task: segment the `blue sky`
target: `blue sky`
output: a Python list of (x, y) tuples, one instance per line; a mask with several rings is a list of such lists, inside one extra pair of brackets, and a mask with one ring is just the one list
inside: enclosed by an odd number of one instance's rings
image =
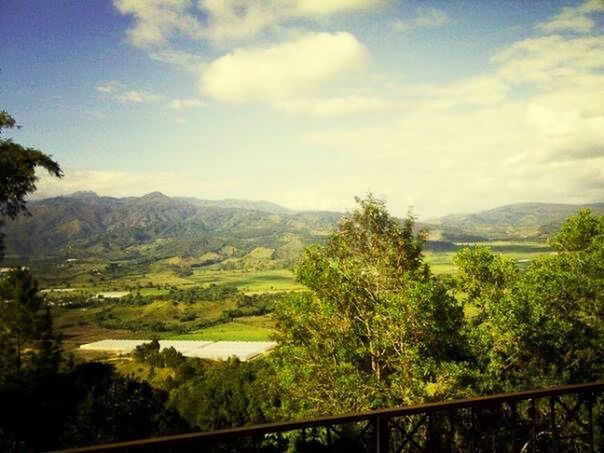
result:
[(87, 189), (114, 196), (138, 195), (157, 190), (173, 196), (264, 199), (296, 209), (347, 209), (355, 196), (371, 191), (386, 199), (394, 214), (403, 214), (410, 204), (423, 219), (452, 212), (471, 211), (519, 201), (581, 202), (604, 201), (604, 1), (539, 2), (338, 0), (243, 1), (239, 0), (4, 0), (0, 4), (0, 108), (11, 112), (23, 127), (11, 135), (16, 141), (50, 152), (67, 172), (60, 182), (42, 177), (37, 196), (49, 196)]

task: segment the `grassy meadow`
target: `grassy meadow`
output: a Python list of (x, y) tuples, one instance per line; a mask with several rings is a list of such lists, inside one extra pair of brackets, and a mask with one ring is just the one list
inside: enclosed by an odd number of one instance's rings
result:
[(167, 339), (176, 340), (195, 340), (218, 341), (271, 341), (275, 333), (274, 328), (265, 327), (243, 322), (233, 321), (232, 322), (221, 324), (185, 334), (176, 335), (167, 337)]
[[(482, 245), (490, 247), (493, 252), (502, 254), (510, 257), (516, 261), (521, 268), (525, 267), (527, 263), (544, 254), (552, 253), (552, 249), (546, 244), (542, 242), (528, 241), (524, 242), (518, 241), (491, 241), (493, 242), (476, 243), (458, 244), (459, 247), (477, 245)], [(426, 251), (425, 256), (426, 260), (435, 274), (455, 274), (455, 268), (453, 261), (456, 251)]]
[[(129, 262), (109, 263), (91, 260), (60, 264), (46, 272), (37, 273), (41, 288), (54, 291), (44, 293), (54, 304), (52, 311), (56, 327), (63, 332), (67, 349), (74, 350), (81, 344), (108, 338), (160, 338), (198, 340), (264, 341), (272, 339), (275, 332), (275, 324), (270, 313), (252, 316), (239, 313), (235, 318), (225, 319), (225, 313), (238, 309), (234, 298), (186, 301), (169, 299), (173, 293), (213, 285), (233, 287), (246, 296), (262, 295), (304, 290), (304, 286), (296, 282), (292, 270), (285, 269), (221, 270), (210, 266), (194, 268), (188, 275), (179, 274), (168, 260), (143, 265)], [(545, 243), (528, 242), (496, 241), (482, 244), (517, 261), (521, 268), (540, 255), (552, 252)], [(455, 251), (425, 251), (425, 257), (435, 274), (455, 274), (453, 259)], [(100, 293), (125, 291), (144, 299), (144, 303), (125, 302), (121, 299), (99, 299), (94, 297)], [(76, 305), (63, 303), (73, 297), (94, 301), (90, 304)]]

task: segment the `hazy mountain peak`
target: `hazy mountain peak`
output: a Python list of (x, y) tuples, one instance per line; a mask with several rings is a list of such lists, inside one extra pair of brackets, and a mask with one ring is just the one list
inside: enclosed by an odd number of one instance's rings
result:
[(551, 232), (557, 230), (564, 220), (576, 213), (578, 209), (590, 208), (597, 214), (604, 213), (604, 203), (576, 204), (524, 202), (511, 204), (474, 213), (468, 213), (452, 214), (426, 222), (444, 231), (443, 237), (453, 240), (471, 240), (462, 238), (479, 237), (490, 239), (529, 238), (544, 238)]
[(198, 207), (207, 208), (222, 208), (241, 209), (257, 211), (276, 214), (290, 214), (294, 212), (289, 209), (268, 201), (259, 201), (240, 199), (232, 199), (210, 200), (191, 197), (175, 197), (175, 200), (183, 201)]
[(140, 198), (147, 200), (170, 200), (170, 197), (169, 197), (162, 193), (158, 191), (156, 191), (144, 195)]
[(97, 198), (99, 197), (97, 193), (93, 191), (77, 191), (64, 197), (68, 198), (84, 199), (89, 198)]

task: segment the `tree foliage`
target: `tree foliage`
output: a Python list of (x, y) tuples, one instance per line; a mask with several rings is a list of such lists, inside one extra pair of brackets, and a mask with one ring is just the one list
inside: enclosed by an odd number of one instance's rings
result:
[[(61, 178), (63, 174), (60, 167), (51, 157), (36, 149), (22, 146), (9, 139), (0, 138), (0, 230), (4, 227), (6, 218), (13, 220), (20, 214), (27, 213), (25, 197), (36, 190), (36, 183), (39, 178), (36, 174), (36, 168), (45, 169), (50, 175)], [(0, 111), (0, 136), (3, 129), (16, 127), (16, 122), (6, 111)], [(4, 234), (0, 231), (0, 259), (4, 256)]]
[(551, 240), (558, 253), (541, 257), (530, 263), (524, 273), (518, 270), (511, 259), (492, 254), (486, 247), (472, 247), (460, 251), (454, 259), (459, 271), (457, 279), (466, 303), (478, 311), (468, 322), (467, 331), (474, 362), (472, 371), (476, 378), (476, 393), (533, 388), (555, 384), (586, 382), (601, 378), (604, 372), (604, 239), (603, 220), (584, 210), (569, 218)]
[(194, 368), (185, 365), (178, 369), (175, 387), (170, 394), (170, 407), (177, 409), (182, 416), (192, 425), (205, 430), (235, 427), (247, 424), (267, 422), (267, 413), (272, 403), (270, 392), (265, 391), (270, 381), (270, 373), (263, 361), (241, 362), (237, 359), (232, 358), (222, 363), (210, 364)]
[(551, 241), (560, 252), (539, 257), (521, 271), (512, 258), (492, 253), (488, 247), (477, 246), (461, 249), (454, 258), (457, 271), (453, 284), (432, 275), (421, 254), (422, 233), (415, 233), (411, 215), (401, 223), (389, 216), (382, 202), (370, 197), (359, 201), (358, 209), (344, 218), (336, 231), (323, 246), (308, 247), (297, 269), (297, 278), (312, 291), (299, 294), (279, 303), (276, 310), (281, 346), (274, 359), (286, 416), (344, 412), (461, 395), (474, 395), (596, 380), (604, 376), (604, 219), (583, 210), (567, 220)]
[(59, 363), (61, 342), (60, 337), (54, 334), (50, 309), (38, 293), (37, 284), (30, 272), (26, 269), (17, 268), (10, 271), (0, 282), (0, 303), (3, 307), (0, 311), (0, 379), (18, 374), (23, 371), (24, 366), (30, 369), (56, 371)]
[(592, 246), (592, 242), (600, 238), (604, 235), (604, 217), (599, 218), (593, 215), (590, 209), (583, 209), (578, 211), (575, 215), (566, 220), (560, 229), (550, 240), (550, 245), (559, 251), (564, 252), (586, 251)]
[(191, 429), (177, 414), (165, 406), (168, 396), (166, 392), (152, 387), (147, 383), (139, 381), (129, 376), (123, 376), (110, 365), (98, 363), (87, 363), (77, 367), (62, 378), (73, 384), (72, 396), (65, 396), (66, 401), (73, 401), (77, 409), (73, 412), (66, 414), (65, 424), (62, 428), (62, 444), (66, 446), (78, 446), (99, 444), (131, 439), (150, 437), (168, 433), (172, 434), (176, 432)]
[(423, 232), (414, 233), (414, 219), (410, 214), (402, 223), (389, 215), (383, 203), (371, 196), (363, 200), (357, 199), (358, 208), (343, 218), (338, 228), (323, 245), (308, 247), (296, 270), (298, 280), (312, 290), (278, 304), (277, 313), (281, 347), (276, 359), (279, 379), (289, 407), (284, 409), (293, 413), (337, 412), (380, 407), (448, 395), (455, 378), (457, 361), (461, 356), (461, 329), (463, 314), (460, 306), (448, 292), (446, 286), (432, 275), (422, 257)]
[(148, 384), (118, 373), (113, 366), (105, 363), (91, 362), (76, 365), (72, 368), (45, 375), (30, 375), (25, 378), (13, 380), (7, 385), (0, 386), (0, 398), (4, 408), (0, 415), (0, 451), (42, 451), (119, 441), (191, 431), (191, 427), (174, 411), (166, 407), (167, 393)]
[(165, 348), (160, 351), (160, 344), (158, 339), (154, 338), (151, 342), (140, 345), (136, 347), (133, 353), (134, 359), (140, 362), (147, 363), (153, 367), (164, 368), (177, 368), (186, 361), (185, 357), (173, 347)]

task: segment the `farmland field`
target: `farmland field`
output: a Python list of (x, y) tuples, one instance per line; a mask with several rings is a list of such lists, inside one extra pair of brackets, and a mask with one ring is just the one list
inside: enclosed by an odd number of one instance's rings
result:
[[(499, 253), (508, 256), (517, 261), (520, 267), (525, 267), (527, 263), (531, 261), (540, 255), (552, 253), (552, 249), (546, 244), (542, 242), (500, 241), (493, 241), (491, 242), (477, 243), (457, 244), (461, 248), (465, 246), (479, 245), (483, 245), (491, 248), (494, 253)], [(452, 251), (441, 252), (425, 251), (426, 261), (430, 264), (432, 271), (436, 274), (452, 274), (456, 271), (453, 262), (453, 258), (456, 252)]]
[(276, 270), (254, 271), (247, 271), (243, 270), (233, 271), (211, 270), (197, 270), (190, 278), (194, 283), (199, 285), (216, 284), (226, 284), (234, 286), (245, 293), (256, 293), (271, 292), (303, 290), (304, 286), (296, 282), (293, 272), (287, 269), (274, 269)]
[(270, 341), (275, 332), (274, 328), (243, 321), (234, 321), (227, 323), (221, 324), (185, 334), (171, 336), (167, 336), (166, 339), (179, 340), (198, 340), (229, 341)]
[[(210, 267), (195, 268), (187, 275), (179, 274), (165, 261), (143, 265), (121, 261), (113, 274), (107, 271), (109, 264), (98, 261), (83, 261), (58, 266), (55, 272), (40, 275), (41, 287), (56, 290), (44, 294), (56, 303), (52, 311), (56, 327), (64, 333), (67, 349), (73, 349), (82, 343), (108, 338), (149, 338), (153, 336), (161, 338), (209, 340), (269, 340), (275, 332), (275, 324), (270, 314), (256, 313), (238, 313), (235, 318), (224, 315), (233, 310), (239, 310), (237, 298), (229, 297), (207, 300), (202, 297), (184, 300), (177, 295), (201, 288), (229, 288), (246, 297), (264, 297), (269, 294), (277, 296), (286, 292), (304, 290), (304, 286), (296, 282), (293, 272), (287, 269), (241, 270), (221, 270)], [(541, 254), (552, 253), (545, 243), (499, 241), (479, 244), (515, 259), (521, 268)], [(455, 274), (453, 251), (425, 251), (425, 257), (435, 274)], [(94, 295), (107, 292), (129, 292), (129, 299), (98, 299), (89, 305), (65, 305), (70, 298), (91, 299)], [(140, 303), (135, 302), (137, 297), (142, 298)]]
[(157, 296), (166, 294), (170, 288), (182, 288), (214, 284), (233, 286), (246, 293), (257, 293), (304, 290), (304, 286), (296, 282), (293, 272), (289, 269), (251, 270), (221, 270), (202, 268), (194, 270), (191, 274), (186, 276), (178, 275), (175, 271), (155, 263), (142, 270), (136, 265), (122, 264), (123, 269), (120, 275), (113, 275), (103, 270), (108, 263), (94, 262), (83, 262), (68, 266), (59, 265), (46, 270), (41, 270), (35, 273), (43, 288), (52, 289), (59, 291), (74, 291), (91, 295), (108, 292), (135, 291), (144, 296)]

